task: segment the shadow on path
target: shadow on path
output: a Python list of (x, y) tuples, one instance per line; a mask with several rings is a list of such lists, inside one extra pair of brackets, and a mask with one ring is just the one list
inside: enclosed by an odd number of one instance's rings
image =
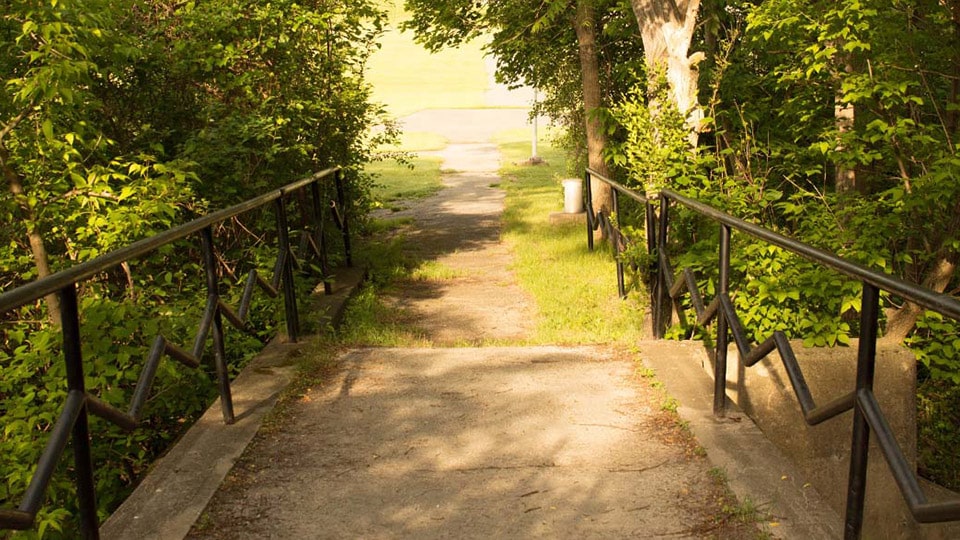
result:
[(702, 494), (709, 481), (699, 467), (690, 467), (684, 448), (665, 440), (671, 430), (661, 431), (651, 413), (650, 398), (630, 380), (629, 363), (604, 360), (608, 353), (596, 350), (547, 347), (421, 350), (401, 349), (358, 350), (345, 356), (341, 378), (294, 406), (297, 426), (265, 437), (257, 443), (258, 468), (246, 471), (243, 490), (228, 490), (229, 500), (220, 502), (217, 521), (228, 526), (214, 537), (247, 538), (485, 538), (680, 537), (697, 536), (699, 510), (692, 494)]
[(426, 340), (435, 345), (460, 345), (465, 343), (518, 342), (529, 338), (533, 331), (536, 311), (532, 299), (519, 287), (511, 269), (514, 260), (509, 248), (501, 243), (501, 223), (505, 194), (498, 186), (499, 153), (495, 145), (484, 143), (449, 144), (439, 155), (443, 158), (443, 189), (432, 197), (412, 202), (407, 209), (392, 214), (393, 217), (411, 217), (414, 223), (397, 233), (404, 239), (404, 253), (417, 262), (432, 261), (440, 267), (442, 279), (402, 280), (383, 299), (389, 305), (403, 311), (407, 323), (423, 330)]

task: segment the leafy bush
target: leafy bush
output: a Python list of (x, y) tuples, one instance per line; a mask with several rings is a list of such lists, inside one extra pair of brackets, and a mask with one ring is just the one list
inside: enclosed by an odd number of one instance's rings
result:
[[(186, 221), (213, 208), (231, 205), (330, 166), (343, 165), (351, 216), (359, 220), (369, 204), (370, 180), (360, 175), (360, 166), (395, 129), (375, 132), (368, 128), (384, 119), (382, 108), (372, 102), (361, 72), (383, 23), (380, 8), (370, 0), (257, 2), (250, 0), (164, 3), (135, 0), (83, 0), (42, 2), (11, 0), (0, 13), (0, 171), (8, 187), (0, 197), (0, 219), (9, 226), (0, 231), (0, 286), (5, 290), (97, 256)], [(102, 399), (125, 410), (152, 340), (159, 333), (189, 348), (207, 296), (197, 246), (183, 241), (99, 275), (79, 286), (88, 388)], [(4, 331), (0, 344), (0, 478), (0, 508), (17, 505), (66, 393), (54, 301), (48, 299), (1, 316)], [(195, 372), (168, 360), (161, 364), (145, 411), (144, 428), (129, 435), (94, 419), (94, 454), (101, 517), (119, 503), (151, 461), (208, 405), (215, 392), (207, 368)], [(256, 267), (269, 277), (275, 258), (271, 208), (222, 225), (215, 232), (221, 261), (237, 275), (224, 274), (222, 298), (236, 306), (246, 268)], [(66, 459), (54, 479), (36, 531), (20, 534), (25, 537), (74, 536), (70, 516), (75, 515), (70, 467)], [(228, 354), (234, 371), (260, 347), (259, 339), (228, 329)], [(257, 299), (250, 311), (260, 339), (274, 332), (278, 301)], [(291, 223), (300, 221), (295, 211), (305, 200), (291, 201)]]
[[(191, 347), (206, 300), (203, 268), (189, 263), (171, 271), (173, 259), (157, 254), (134, 267), (138, 295), (114, 294), (109, 283), (87, 282), (80, 291), (81, 331), (87, 390), (122, 411), (127, 409), (154, 337), (160, 334), (187, 348)], [(5, 422), (0, 447), (0, 465), (6, 481), (0, 485), (0, 506), (13, 507), (22, 497), (49, 432), (62, 407), (66, 396), (66, 383), (59, 328), (22, 322), (8, 323), (4, 345), (0, 350), (0, 412)], [(91, 419), (98, 502), (102, 518), (123, 501), (155, 458), (207, 408), (216, 395), (209, 339), (203, 369), (189, 369), (166, 357), (160, 364), (143, 415), (142, 426), (130, 434), (96, 417)], [(69, 456), (51, 484), (35, 535), (43, 537), (58, 531), (71, 538), (77, 512)], [(257, 329), (259, 339), (227, 326), (227, 355), (231, 372), (236, 373), (262, 346), (261, 342), (275, 330), (279, 301), (260, 295), (250, 308), (252, 327)], [(269, 277), (276, 249), (264, 245), (252, 259), (260, 260), (259, 271)], [(237, 306), (243, 283), (225, 284), (221, 295), (226, 303)], [(186, 248), (178, 256), (190, 255), (192, 250)], [(35, 533), (20, 533), (29, 538)]]
[[(701, 44), (707, 57), (701, 77), (705, 117), (697, 149), (685, 144), (682, 115), (669, 105), (662, 80), (655, 73), (612, 114), (620, 122), (626, 143), (609, 157), (629, 169), (633, 185), (646, 190), (667, 186), (736, 216), (875, 269), (956, 297), (960, 256), (960, 161), (957, 143), (960, 110), (954, 77), (958, 64), (951, 52), (957, 44), (956, 15), (945, 5), (925, 1), (887, 2), (868, 0), (811, 3), (777, 0), (768, 2), (731, 2), (719, 13), (712, 13)], [(738, 314), (757, 341), (779, 329), (812, 345), (844, 345), (858, 330), (860, 284), (735, 232), (731, 256), (731, 285)], [(935, 442), (920, 454), (949, 468), (957, 465), (949, 456), (933, 457), (933, 452), (955, 447), (957, 424), (948, 411), (960, 382), (958, 323), (915, 308), (893, 294), (882, 294), (882, 332), (889, 340), (902, 341), (916, 353), (921, 367), (921, 446)], [(671, 211), (670, 251), (676, 268), (694, 268), (709, 300), (715, 293), (717, 226), (675, 207)], [(677, 329), (675, 335), (689, 335), (689, 329)]]

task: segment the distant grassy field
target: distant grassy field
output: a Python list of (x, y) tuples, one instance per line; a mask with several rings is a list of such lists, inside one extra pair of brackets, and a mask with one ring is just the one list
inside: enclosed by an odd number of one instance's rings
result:
[(412, 153), (435, 150), (442, 150), (448, 143), (447, 139), (438, 134), (430, 132), (404, 131), (401, 135), (399, 143), (395, 145), (385, 145), (379, 150), (384, 151), (400, 151)]
[(377, 175), (376, 184), (372, 194), (375, 200), (387, 208), (399, 209), (401, 201), (427, 197), (439, 191), (442, 187), (440, 176), (440, 158), (434, 157), (418, 157), (410, 160), (413, 168), (400, 165), (392, 161), (385, 161), (368, 164), (364, 169), (368, 172)]
[(484, 106), (484, 93), (488, 86), (488, 78), (483, 59), (482, 43), (474, 41), (455, 49), (445, 49), (439, 53), (431, 54), (415, 42), (412, 33), (402, 33), (398, 30), (399, 22), (406, 18), (395, 2), (386, 8), (390, 14), (391, 27), (381, 39), (381, 49), (374, 54), (368, 63), (366, 77), (372, 83), (374, 100), (385, 104), (393, 116), (400, 117), (428, 108), (471, 108)]

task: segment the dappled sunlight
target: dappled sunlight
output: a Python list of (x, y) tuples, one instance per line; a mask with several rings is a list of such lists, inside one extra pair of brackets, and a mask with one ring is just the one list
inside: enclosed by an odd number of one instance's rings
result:
[[(340, 378), (299, 404), (297, 414), (305, 428), (277, 438), (269, 469), (258, 472), (257, 488), (279, 499), (263, 498), (261, 512), (280, 520), (292, 510), (281, 502), (293, 493), (303, 500), (297, 506), (317, 512), (309, 526), (335, 536), (420, 536), (532, 535), (568, 536), (571, 531), (601, 530), (618, 535), (633, 535), (642, 529), (652, 534), (672, 532), (641, 528), (664, 515), (674, 516), (672, 523), (684, 522), (684, 510), (675, 504), (695, 478), (684, 470), (682, 454), (649, 436), (628, 363), (606, 361), (600, 350), (545, 347), (528, 349), (364, 349), (346, 354)], [(640, 475), (658, 488), (649, 493), (635, 489)], [(306, 531), (290, 530), (292, 538)]]

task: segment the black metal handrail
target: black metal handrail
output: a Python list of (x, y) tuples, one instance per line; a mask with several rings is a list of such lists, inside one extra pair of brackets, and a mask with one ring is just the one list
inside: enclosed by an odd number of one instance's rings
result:
[[(7, 292), (0, 294), (0, 313), (5, 313), (51, 294), (57, 294), (60, 302), (63, 354), (66, 365), (68, 395), (62, 411), (55, 424), (18, 509), (0, 509), (0, 529), (26, 530), (32, 527), (55, 469), (72, 435), (81, 534), (86, 538), (99, 538), (88, 422), (88, 414), (94, 414), (130, 432), (139, 425), (142, 407), (148, 397), (160, 360), (166, 355), (189, 367), (199, 368), (208, 337), (212, 334), (214, 362), (223, 418), (228, 425), (235, 421), (225, 354), (222, 318), (243, 331), (253, 333), (245, 322), (255, 285), (274, 298), (282, 291), (287, 335), (292, 342), (299, 338), (300, 328), (293, 269), (301, 266), (290, 246), (286, 196), (308, 187), (311, 191), (312, 219), (305, 220), (303, 239), (308, 254), (318, 259), (326, 294), (331, 293), (324, 226), (326, 218), (320, 181), (332, 177), (335, 184), (336, 196), (328, 200), (335, 224), (341, 231), (346, 265), (353, 265), (341, 167), (332, 167), (234, 206), (209, 214)], [(159, 248), (198, 233), (200, 238), (207, 289), (206, 306), (191, 350), (184, 349), (162, 335), (156, 336), (134, 391), (129, 410), (124, 412), (97, 398), (85, 389), (77, 292), (77, 284), (125, 262), (153, 252)], [(253, 269), (247, 276), (239, 307), (236, 312), (221, 299), (218, 291), (220, 263), (215, 252), (213, 226), (271, 203), (275, 206), (278, 251), (273, 278), (268, 282)]]
[[(622, 232), (616, 223), (620, 210), (620, 204), (619, 199), (621, 194), (643, 205), (648, 220), (654, 215), (651, 207), (652, 203), (645, 195), (636, 192), (589, 168), (585, 171), (584, 182), (586, 193), (586, 220), (588, 244), (590, 250), (594, 249), (594, 231), (600, 230), (604, 238), (610, 239), (616, 261), (618, 288), (619, 295), (622, 300), (627, 296), (624, 273), (624, 265), (621, 255), (630, 243), (629, 237)], [(592, 177), (612, 187), (612, 204), (610, 209), (602, 208), (595, 210), (592, 204)], [(654, 229), (648, 221), (646, 229), (647, 233), (647, 253), (654, 253), (655, 243)]]
[[(870, 431), (874, 432), (884, 456), (915, 521), (928, 523), (960, 520), (960, 500), (932, 503), (927, 500), (874, 395), (873, 388), (880, 309), (880, 291), (886, 291), (925, 308), (960, 320), (960, 303), (954, 298), (870, 269), (825, 251), (732, 216), (710, 206), (667, 189), (659, 192), (659, 216), (649, 198), (635, 192), (633, 198), (644, 203), (648, 253), (656, 256), (657, 262), (652, 268), (655, 280), (652, 290), (653, 331), (657, 338), (663, 337), (670, 308), (682, 319), (684, 314), (678, 300), (688, 292), (700, 326), (716, 318), (717, 323), (717, 341), (714, 366), (714, 414), (724, 416), (726, 404), (726, 377), (728, 341), (731, 334), (746, 367), (754, 366), (776, 348), (780, 356), (807, 424), (815, 425), (854, 409), (844, 533), (846, 539), (859, 539), (862, 529)], [(816, 405), (785, 332), (777, 331), (757, 347), (752, 346), (730, 299), (730, 237), (734, 229), (862, 282), (861, 310), (855, 390), (820, 406)], [(670, 263), (667, 242), (671, 201), (720, 224), (718, 289), (716, 297), (705, 306), (694, 274), (688, 267), (676, 275)], [(588, 222), (588, 246), (593, 247), (594, 215), (590, 179), (608, 183), (614, 190), (614, 209), (617, 193), (629, 193), (629, 189), (587, 168), (585, 179)], [(618, 260), (618, 279), (623, 297), (622, 262)], [(609, 224), (610, 229), (620, 231), (617, 225)]]

